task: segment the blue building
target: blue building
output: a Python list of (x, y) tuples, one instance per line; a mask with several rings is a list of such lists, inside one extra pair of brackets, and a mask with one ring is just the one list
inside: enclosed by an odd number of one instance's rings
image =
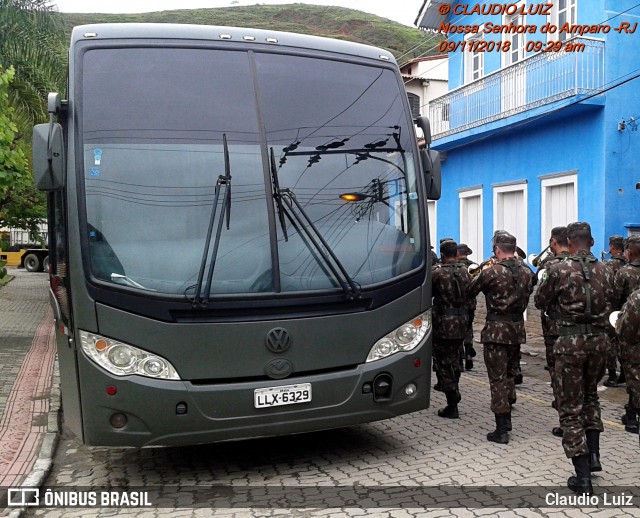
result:
[(418, 18), (420, 28), (443, 31), (442, 51), (449, 50), (449, 93), (430, 102), (428, 113), (432, 125), (433, 147), (443, 154), (443, 194), (436, 207), (437, 237), (451, 236), (470, 245), (477, 263), (491, 255), (491, 239), (494, 229), (505, 229), (513, 233), (527, 254), (540, 252), (547, 245), (551, 228), (578, 220), (590, 222), (595, 240), (594, 255), (608, 249), (608, 235), (640, 233), (640, 191), (635, 188), (640, 179), (640, 59), (640, 8), (635, 0), (556, 0), (543, 4), (519, 2), (499, 4), (482, 1), (462, 5), (452, 0), (425, 0)]

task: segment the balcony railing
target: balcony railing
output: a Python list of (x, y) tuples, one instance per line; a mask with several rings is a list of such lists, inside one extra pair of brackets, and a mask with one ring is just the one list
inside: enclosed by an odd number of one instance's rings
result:
[(587, 38), (573, 38), (567, 42), (573, 44), (573, 51), (543, 52), (535, 54), (513, 65), (499, 70), (480, 79), (451, 91), (447, 94), (429, 102), (429, 115), (433, 138), (441, 138), (534, 108), (549, 104), (562, 99), (583, 94), (592, 94), (602, 91), (604, 83), (604, 41)]

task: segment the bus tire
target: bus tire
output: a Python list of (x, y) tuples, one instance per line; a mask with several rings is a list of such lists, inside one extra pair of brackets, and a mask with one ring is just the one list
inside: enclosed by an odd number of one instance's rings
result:
[(30, 253), (25, 256), (24, 261), (24, 266), (26, 271), (31, 272), (35, 272), (39, 271), (41, 265), (39, 257), (35, 253)]
[(42, 267), (45, 272), (48, 272), (49, 270), (49, 259), (48, 255), (46, 255), (43, 260), (42, 263)]

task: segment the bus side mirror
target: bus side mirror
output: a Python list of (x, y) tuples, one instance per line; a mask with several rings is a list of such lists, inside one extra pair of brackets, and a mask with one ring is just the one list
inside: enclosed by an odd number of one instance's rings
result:
[(428, 148), (431, 143), (432, 139), (431, 135), (430, 124), (428, 117), (424, 116), (418, 116), (414, 121), (417, 126), (421, 129), (423, 133), (423, 137)]
[(425, 174), (425, 178), (427, 191), (427, 198), (430, 200), (438, 200), (441, 196), (441, 161), (439, 152), (432, 150), (424, 150), (423, 148), (420, 152), (423, 169)]
[(432, 139), (429, 119), (424, 116), (419, 116), (414, 121), (417, 126), (422, 130), (426, 148), (420, 150), (420, 156), (422, 164), (422, 168), (425, 176), (427, 191), (427, 198), (430, 200), (438, 200), (441, 196), (441, 160), (438, 152), (429, 149)]
[(32, 137), (32, 155), (33, 173), (36, 185), (39, 190), (46, 191), (60, 190), (64, 187), (65, 181), (64, 143), (62, 126), (58, 123), (51, 122), (47, 124), (39, 124), (34, 126)]

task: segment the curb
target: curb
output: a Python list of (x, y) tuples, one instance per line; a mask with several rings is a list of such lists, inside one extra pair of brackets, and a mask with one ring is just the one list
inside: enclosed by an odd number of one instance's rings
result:
[[(21, 487), (25, 487), (34, 488), (41, 487), (49, 474), (53, 465), (53, 459), (60, 439), (61, 423), (61, 398), (59, 386), (59, 371), (58, 362), (56, 358), (54, 366), (52, 378), (52, 385), (50, 393), (50, 406), (48, 414), (47, 427), (47, 431), (44, 436), (37, 459), (30, 473), (21, 485)], [(11, 518), (21, 518), (27, 507), (12, 510), (7, 517)]]

